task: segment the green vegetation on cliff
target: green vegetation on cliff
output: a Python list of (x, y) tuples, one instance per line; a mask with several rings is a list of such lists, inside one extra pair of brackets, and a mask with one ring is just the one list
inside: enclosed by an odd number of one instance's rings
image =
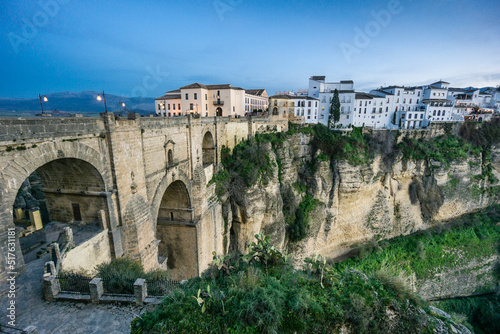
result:
[[(313, 199), (310, 195), (305, 195), (302, 201), (298, 206), (295, 213), (284, 212), (286, 216), (286, 214), (290, 214), (289, 223), (287, 231), (288, 231), (291, 241), (299, 241), (305, 238), (307, 234), (307, 230), (309, 227), (309, 214), (315, 207), (319, 202), (317, 199)], [(284, 207), (285, 210), (285, 204)]]
[(304, 270), (295, 270), (287, 264), (286, 257), (271, 246), (269, 237), (257, 235), (258, 241), (250, 246), (248, 255), (233, 257), (214, 257), (213, 266), (199, 278), (194, 278), (171, 294), (153, 311), (142, 315), (131, 323), (132, 333), (335, 333), (345, 326), (355, 333), (432, 333), (434, 322), (426, 313), (419, 310), (423, 303), (395, 280), (386, 276), (367, 275), (352, 269), (336, 272), (327, 269), (322, 257), (308, 258)]
[(463, 160), (467, 159), (468, 155), (472, 154), (477, 156), (481, 153), (482, 149), (474, 146), (465, 140), (457, 137), (445, 135), (430, 139), (425, 139), (423, 138), (417, 139), (405, 137), (398, 146), (402, 151), (404, 159), (423, 160), (429, 160), (431, 159), (440, 162), (448, 167), (450, 161), (455, 160)]

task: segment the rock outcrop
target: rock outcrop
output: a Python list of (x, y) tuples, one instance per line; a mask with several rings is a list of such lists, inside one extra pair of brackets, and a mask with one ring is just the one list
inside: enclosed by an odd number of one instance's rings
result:
[[(481, 178), (483, 158), (470, 154), (466, 160), (450, 161), (448, 166), (436, 161), (404, 160), (402, 154), (394, 149), (395, 138), (389, 132), (378, 135), (378, 148), (371, 163), (363, 165), (351, 165), (345, 160), (323, 161), (317, 158), (321, 152), (315, 151), (310, 143), (310, 137), (301, 133), (294, 134), (279, 148), (273, 149), (269, 143), (267, 150), (275, 168), (273, 178), (266, 184), (256, 184), (241, 195), (243, 200), (236, 201), (228, 196), (223, 202), (227, 230), (229, 234), (229, 249), (244, 252), (254, 239), (254, 235), (262, 231), (271, 236), (276, 247), (292, 254), (297, 263), (302, 263), (303, 259), (318, 252), (330, 259), (340, 257), (361, 244), (408, 234), (431, 227), (444, 221), (487, 206), (498, 201), (498, 195), (489, 190), (499, 186)], [(294, 211), (307, 193), (319, 203), (309, 215), (309, 226), (306, 237), (297, 242), (291, 242), (288, 236), (286, 218), (283, 212), (284, 206)], [(491, 156), (492, 173), (500, 180), (500, 148), (492, 147)]]

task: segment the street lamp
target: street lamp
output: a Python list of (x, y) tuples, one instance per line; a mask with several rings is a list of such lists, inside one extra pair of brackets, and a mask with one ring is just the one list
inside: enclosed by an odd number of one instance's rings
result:
[(119, 101), (118, 104), (119, 102), (119, 109), (121, 113), (122, 109), (121, 110), (122, 106), (124, 109), (122, 110), (126, 110), (125, 109), (126, 104), (123, 102)]
[(43, 107), (43, 102), (47, 102), (48, 100), (46, 96), (44, 95), (45, 96), (41, 96), (41, 94), (39, 94), (39, 98), (41, 109), (42, 116), (44, 114)]
[(99, 101), (104, 100), (105, 112), (106, 113), (108, 112), (107, 109), (105, 95), (104, 90), (102, 93), (102, 98), (100, 94), (97, 95), (97, 100)]

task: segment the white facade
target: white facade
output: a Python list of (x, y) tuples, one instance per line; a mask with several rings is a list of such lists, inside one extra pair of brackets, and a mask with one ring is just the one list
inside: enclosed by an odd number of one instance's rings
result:
[(269, 100), (268, 92), (264, 89), (252, 89), (245, 91), (245, 113), (251, 113), (255, 111), (261, 111), (265, 112), (268, 108)]
[(155, 109), (157, 116), (170, 117), (178, 116), (182, 116), (182, 111), (180, 90), (176, 90), (168, 92), (163, 96), (155, 99)]
[(354, 116), (352, 125), (357, 126), (366, 126), (380, 129), (393, 128), (392, 121), (394, 113), (394, 99), (392, 94), (379, 91), (373, 91), (369, 94), (365, 93), (356, 93), (355, 98)]
[(308, 93), (309, 97), (315, 98), (319, 99), (319, 111), (318, 122), (328, 126), (329, 113), (330, 109), (330, 105), (333, 98), (335, 89), (339, 92), (339, 99), (341, 104), (340, 119), (337, 125), (341, 125), (343, 127), (348, 127), (353, 121), (353, 113), (355, 102), (354, 82), (350, 80), (346, 81), (334, 82), (329, 83), (325, 82), (326, 77), (322, 76), (312, 76), (309, 80), (309, 89)]

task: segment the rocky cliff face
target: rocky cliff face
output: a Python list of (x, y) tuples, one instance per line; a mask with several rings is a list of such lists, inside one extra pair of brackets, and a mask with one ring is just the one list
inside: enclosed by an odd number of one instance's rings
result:
[[(353, 248), (362, 244), (408, 234), (425, 229), (441, 222), (484, 207), (498, 201), (498, 185), (480, 178), (483, 158), (471, 155), (465, 160), (449, 162), (449, 167), (435, 161), (422, 161), (404, 160), (402, 154), (394, 150), (395, 137), (388, 132), (379, 134), (377, 152), (369, 165), (353, 166), (344, 160), (322, 161), (318, 157), (321, 152), (314, 152), (309, 136), (299, 133), (292, 136), (279, 148), (273, 150), (270, 143), (267, 148), (270, 158), (276, 166), (272, 180), (265, 185), (259, 184), (255, 185), (242, 194), (243, 200), (236, 201), (228, 197), (223, 201), (224, 215), (229, 236), (227, 243), (230, 250), (245, 252), (257, 233), (262, 231), (272, 236), (275, 246), (292, 254), (299, 264), (306, 257), (318, 252), (331, 259), (344, 255)], [(290, 241), (283, 211), (284, 206), (290, 210), (295, 210), (306, 194), (317, 200), (317, 204), (309, 216), (309, 227), (304, 239), (294, 242)], [(490, 155), (493, 175), (500, 180), (500, 148), (493, 147)]]

